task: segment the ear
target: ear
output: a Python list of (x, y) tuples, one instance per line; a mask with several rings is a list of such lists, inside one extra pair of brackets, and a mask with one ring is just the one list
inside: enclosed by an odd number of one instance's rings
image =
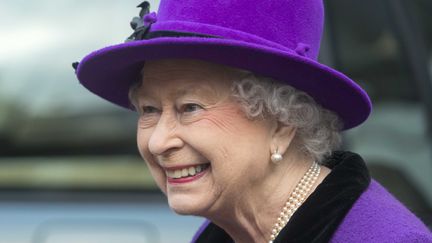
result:
[(279, 153), (283, 155), (288, 149), (292, 142), (296, 134), (296, 128), (292, 126), (284, 124), (280, 122), (277, 122), (274, 127), (273, 130), (270, 149), (271, 149), (271, 152), (278, 150)]

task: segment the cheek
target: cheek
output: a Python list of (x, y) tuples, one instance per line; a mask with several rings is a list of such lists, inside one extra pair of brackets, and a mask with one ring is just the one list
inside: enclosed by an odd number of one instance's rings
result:
[(241, 135), (245, 127), (244, 125), (247, 123), (247, 119), (239, 109), (233, 105), (229, 105), (210, 109), (204, 114), (203, 114), (199, 122), (201, 126), (207, 129), (212, 129), (208, 131), (216, 131), (217, 133), (228, 137), (233, 135), (237, 136)]
[[(221, 168), (225, 174), (238, 173), (253, 173), (262, 174), (268, 160), (271, 137), (269, 125), (263, 121), (252, 121), (247, 118), (242, 111), (234, 108), (225, 108), (208, 112), (200, 118), (202, 119), (189, 129), (189, 134), (193, 133), (196, 138), (196, 146), (203, 148), (212, 156), (210, 159), (215, 161), (214, 167)], [(263, 169), (260, 171), (248, 170), (252, 167)]]
[(149, 138), (150, 136), (148, 131), (138, 128), (137, 135), (137, 143), (139, 152), (141, 156), (144, 160), (151, 173), (154, 180), (160, 189), (166, 194), (166, 180), (165, 173), (158, 164), (154, 161), (153, 157), (149, 151), (148, 148), (148, 144)]
[(205, 113), (199, 122), (200, 125), (203, 129), (204, 134), (209, 133), (213, 134), (212, 138), (223, 141), (223, 143), (231, 147), (231, 142), (238, 145), (249, 146), (253, 141), (253, 144), (261, 143), (269, 145), (270, 137), (270, 126), (264, 121), (248, 119), (242, 110), (236, 105), (227, 105), (227, 106), (216, 108)]
[(186, 130), (188, 139), (187, 143), (196, 149), (211, 161), (218, 162), (215, 166), (219, 166), (232, 158), (234, 152), (233, 149), (238, 147), (243, 131), (237, 117), (240, 115), (234, 110), (229, 110), (225, 109), (222, 113), (220, 109), (216, 112), (215, 110), (208, 112), (201, 116), (199, 120), (190, 126), (188, 126)]
[(137, 146), (140, 154), (144, 159), (148, 159), (146, 158), (149, 154), (148, 147), (148, 143), (150, 135), (150, 133), (142, 129), (138, 126), (137, 131)]

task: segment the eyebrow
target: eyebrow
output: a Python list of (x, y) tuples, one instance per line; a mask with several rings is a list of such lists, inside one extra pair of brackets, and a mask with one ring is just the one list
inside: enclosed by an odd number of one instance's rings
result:
[(205, 94), (203, 95), (207, 98), (213, 98), (215, 95), (216, 94), (214, 90), (210, 86), (206, 85), (198, 85), (198, 86), (190, 84), (191, 85), (187, 85), (177, 90), (171, 94), (173, 97), (178, 98), (188, 95), (193, 94), (191, 95), (198, 94)]
[[(169, 96), (174, 98), (177, 99), (184, 96), (192, 94), (193, 95), (199, 94), (203, 94), (207, 98), (214, 98), (216, 93), (210, 86), (206, 85), (196, 85), (190, 84), (177, 89), (169, 94)], [(141, 90), (138, 94), (138, 98), (154, 98), (153, 94), (144, 89), (145, 90)]]

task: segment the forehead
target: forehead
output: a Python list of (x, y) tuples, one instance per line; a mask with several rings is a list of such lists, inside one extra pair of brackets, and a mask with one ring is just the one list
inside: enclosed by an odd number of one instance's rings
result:
[(144, 95), (158, 91), (173, 91), (180, 95), (184, 93), (199, 92), (210, 92), (219, 91), (222, 89), (229, 89), (233, 80), (241, 74), (236, 70), (223, 65), (192, 59), (164, 59), (162, 60), (147, 61), (142, 71), (143, 76), (142, 83), (142, 88), (140, 94)]

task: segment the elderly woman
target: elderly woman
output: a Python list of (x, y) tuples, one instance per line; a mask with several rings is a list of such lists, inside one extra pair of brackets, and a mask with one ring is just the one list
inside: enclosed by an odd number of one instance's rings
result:
[(79, 64), (74, 65), (79, 79), (86, 88), (113, 103), (138, 111), (137, 140), (138, 148), (160, 189), (166, 194), (170, 207), (179, 214), (201, 216), (208, 219), (194, 236), (194, 242), (432, 242), (431, 234), (423, 224), (376, 182), (370, 179), (366, 166), (360, 156), (349, 152), (335, 152), (340, 143), (340, 131), (355, 127), (367, 119), (371, 109), (370, 101), (366, 93), (352, 80), (340, 73), (317, 62), (317, 58), (323, 23), (323, 8), (321, 0), (252, 1), (248, 0), (216, 1), (202, 0), (162, 0), (158, 13), (150, 13), (147, 1), (141, 4), (140, 16), (132, 19), (131, 26), (135, 30), (125, 43), (105, 48), (89, 55)]

